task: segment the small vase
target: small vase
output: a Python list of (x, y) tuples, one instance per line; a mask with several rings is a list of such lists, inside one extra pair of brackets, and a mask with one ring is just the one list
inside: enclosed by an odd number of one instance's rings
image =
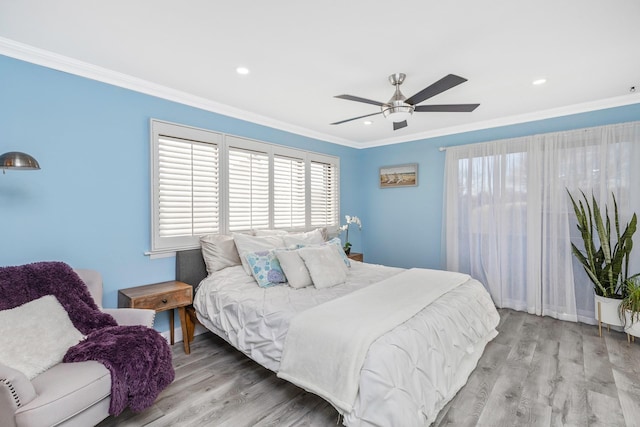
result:
[(349, 255), (350, 253), (351, 247), (347, 247), (343, 248), (346, 255)]

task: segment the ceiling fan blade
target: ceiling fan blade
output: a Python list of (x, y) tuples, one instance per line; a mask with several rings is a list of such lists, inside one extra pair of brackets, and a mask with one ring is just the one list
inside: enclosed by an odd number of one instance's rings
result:
[(480, 104), (451, 104), (447, 105), (428, 105), (416, 106), (414, 110), (416, 112), (471, 112), (475, 110)]
[(394, 131), (405, 127), (407, 126), (407, 121), (406, 120), (399, 122), (395, 122), (393, 123), (393, 127)]
[(449, 74), (406, 100), (405, 102), (411, 105), (415, 105), (423, 101), (454, 87), (466, 81), (466, 79), (456, 75)]
[(343, 94), (344, 95), (338, 95), (334, 97), (337, 98), (354, 101), (359, 102), (380, 106), (384, 105), (384, 103), (355, 96)]
[(382, 114), (382, 112), (376, 112), (378, 113), (374, 113), (361, 116), (344, 120), (338, 122), (332, 123), (330, 124), (332, 125), (336, 125), (348, 122), (359, 119), (375, 115)]

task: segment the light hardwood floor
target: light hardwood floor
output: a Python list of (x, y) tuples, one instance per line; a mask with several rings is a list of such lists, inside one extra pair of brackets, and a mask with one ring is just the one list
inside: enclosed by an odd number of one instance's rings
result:
[[(573, 323), (502, 309), (498, 335), (487, 347), (477, 367), (466, 384), (441, 412), (433, 426), (640, 426), (640, 340), (629, 345), (624, 333), (604, 330), (601, 339), (596, 326)], [(336, 426), (337, 412), (321, 399), (277, 378), (275, 374), (250, 360), (218, 337), (208, 333), (195, 338), (189, 357), (183, 353), (181, 344), (174, 345), (173, 350), (176, 379), (159, 397), (153, 407), (138, 415), (126, 411), (117, 418), (109, 417), (99, 427), (117, 426)]]

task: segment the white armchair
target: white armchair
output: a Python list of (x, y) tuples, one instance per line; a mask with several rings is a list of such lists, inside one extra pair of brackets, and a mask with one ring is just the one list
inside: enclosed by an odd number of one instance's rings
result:
[[(31, 380), (20, 372), (0, 363), (0, 427), (45, 426), (87, 426), (94, 425), (107, 417), (110, 403), (111, 381), (110, 371), (99, 362), (89, 361), (74, 363), (59, 363)], [(152, 328), (155, 318), (155, 311), (142, 309), (102, 309), (101, 304), (103, 292), (101, 276), (97, 271), (79, 269), (75, 270), (87, 285), (92, 296), (101, 310), (113, 316), (119, 325), (144, 325)]]

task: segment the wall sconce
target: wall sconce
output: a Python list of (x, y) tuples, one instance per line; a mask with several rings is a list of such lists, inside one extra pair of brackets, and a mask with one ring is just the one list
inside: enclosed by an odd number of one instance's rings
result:
[(40, 166), (38, 162), (31, 156), (25, 153), (19, 152), (8, 152), (0, 155), (0, 168), (2, 168), (4, 175), (6, 169), (27, 170), (39, 170)]

